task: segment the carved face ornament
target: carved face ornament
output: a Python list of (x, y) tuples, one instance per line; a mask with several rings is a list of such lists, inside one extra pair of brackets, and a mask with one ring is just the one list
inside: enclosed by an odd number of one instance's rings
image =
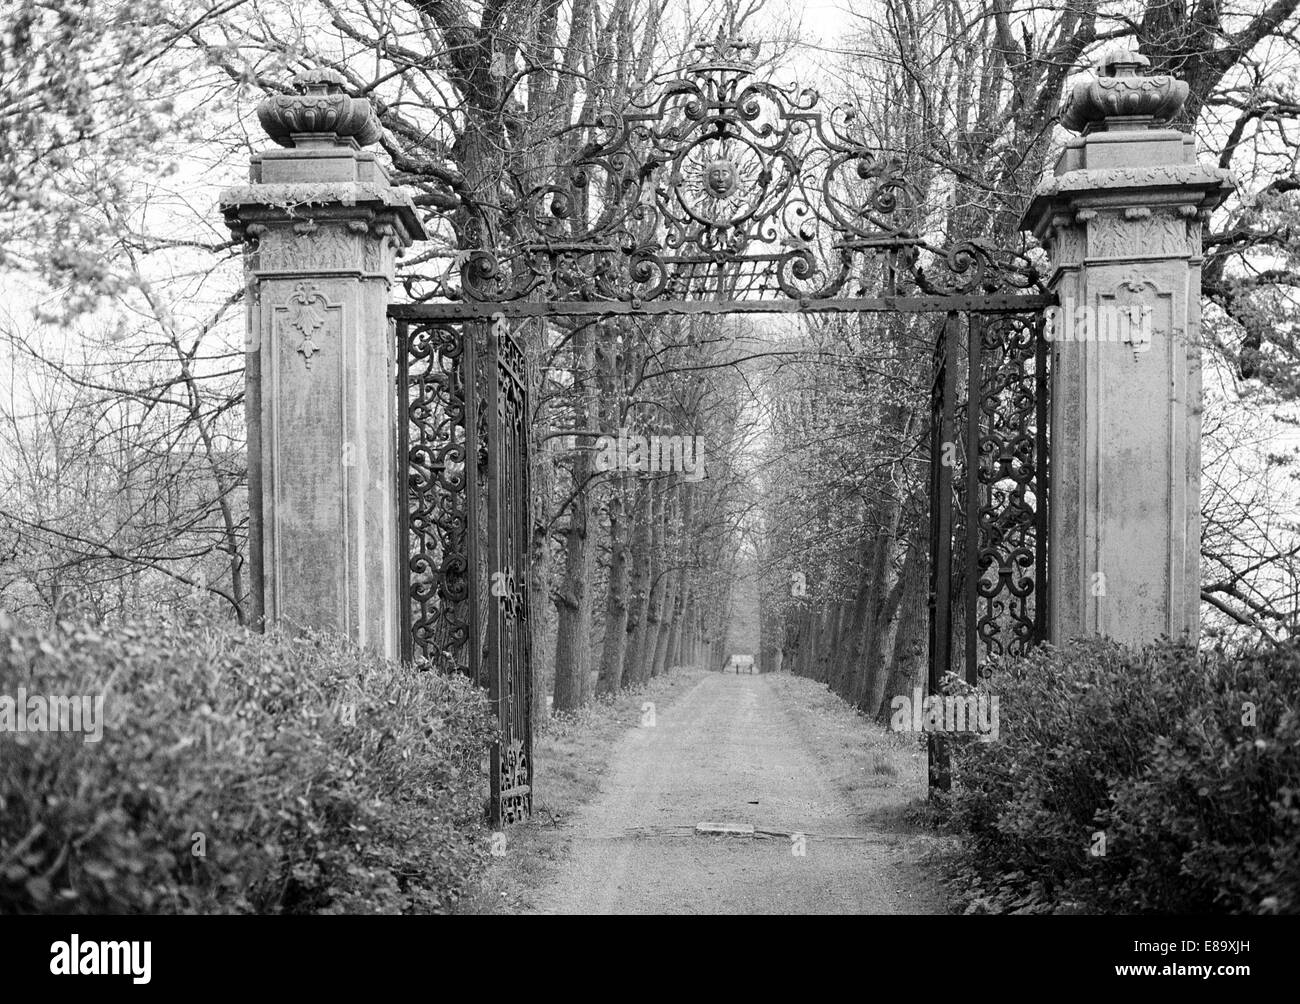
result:
[(718, 158), (711, 161), (705, 166), (704, 177), (706, 189), (710, 195), (716, 199), (724, 199), (731, 195), (737, 187), (737, 174), (734, 165), (728, 160), (724, 158)]

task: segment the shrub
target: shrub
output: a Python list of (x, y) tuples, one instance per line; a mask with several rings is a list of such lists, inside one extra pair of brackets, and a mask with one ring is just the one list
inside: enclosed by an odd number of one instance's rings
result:
[(997, 667), (987, 685), (1000, 697), (1001, 738), (998, 743), (958, 742), (953, 745), (953, 790), (945, 802), (947, 818), (966, 838), (953, 879), (968, 900), (983, 899), (992, 909), (1029, 911), (1061, 909), (1124, 913), (1300, 913), (1300, 644), (1250, 653), (1205, 655), (1164, 642), (1135, 651), (1096, 640), (1038, 650), (1026, 658)]
[(293, 913), (445, 911), (485, 863), (480, 760), (493, 726), (483, 694), (462, 678), (423, 673), (378, 659), (337, 638), (260, 635), (197, 621), (158, 620), (111, 629), (32, 630), (0, 616), (0, 694), (104, 694), (106, 725), (100, 743), (58, 732), (0, 733), (0, 913)]

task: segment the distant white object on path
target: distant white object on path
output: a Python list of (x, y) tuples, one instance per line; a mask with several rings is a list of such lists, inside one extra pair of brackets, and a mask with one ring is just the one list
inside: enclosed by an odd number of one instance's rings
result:
[(732, 654), (723, 669), (723, 673), (734, 670), (737, 673), (743, 672), (754, 673), (754, 659), (752, 654)]

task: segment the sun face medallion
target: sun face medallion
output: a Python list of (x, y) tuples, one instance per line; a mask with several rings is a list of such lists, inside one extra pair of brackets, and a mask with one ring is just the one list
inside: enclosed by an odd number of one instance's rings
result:
[(737, 172), (731, 161), (725, 158), (717, 158), (710, 161), (705, 167), (705, 186), (710, 195), (716, 199), (724, 199), (730, 196), (735, 191), (738, 181)]

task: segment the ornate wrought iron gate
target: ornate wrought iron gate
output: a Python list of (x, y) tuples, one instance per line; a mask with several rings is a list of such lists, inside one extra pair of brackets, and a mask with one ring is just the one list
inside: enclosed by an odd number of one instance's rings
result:
[(528, 475), (528, 400), (525, 357), (518, 341), (503, 318), (490, 323), (421, 318), (418, 307), (396, 317), (399, 416), (398, 429), (400, 541), (399, 580), (408, 591), (401, 628), (403, 658), (465, 673), (486, 689), (502, 731), (490, 751), (491, 820), (497, 826), (528, 817), (532, 804), (531, 660), (526, 575), (530, 527)]
[[(992, 659), (1023, 654), (1047, 638), (1048, 413), (1048, 355), (1042, 312), (989, 315), (948, 313), (937, 333), (931, 401), (930, 444), (931, 575), (929, 693), (939, 694), (944, 674), (954, 673), (973, 686), (988, 673)], [(931, 739), (931, 785), (947, 787), (947, 758), (941, 741)]]
[(494, 820), (498, 824), (522, 821), (532, 812), (532, 686), (530, 628), (528, 623), (527, 574), (529, 539), (531, 530), (528, 451), (529, 420), (525, 355), (509, 324), (499, 319), (488, 327), (489, 367), (487, 405), (487, 521), (489, 593), (486, 666), (490, 701), (497, 710), (503, 735), (491, 751), (491, 792)]
[(954, 665), (971, 680), (984, 657), (1020, 651), (1044, 635), (1046, 564), (1046, 363), (1040, 316), (1054, 301), (1024, 255), (980, 241), (930, 242), (927, 196), (912, 186), (904, 156), (870, 146), (854, 109), (822, 108), (816, 91), (752, 78), (757, 46), (737, 41), (704, 49), (701, 60), (676, 77), (658, 80), (624, 109), (603, 110), (585, 125), (588, 142), (560, 175), (503, 208), (484, 211), (469, 228), (479, 245), (458, 255), (442, 275), (408, 275), (404, 281), (416, 302), (389, 310), (398, 323), (400, 454), (404, 461), (403, 581), (410, 583), (404, 653), (463, 668), (490, 690), (504, 733), (492, 760), (493, 818), (504, 822), (528, 814), (532, 789), (527, 610), (527, 404), (520, 347), (500, 319), (791, 312), (930, 313), (945, 318), (936, 356), (932, 422), (932, 509), (931, 687)]

